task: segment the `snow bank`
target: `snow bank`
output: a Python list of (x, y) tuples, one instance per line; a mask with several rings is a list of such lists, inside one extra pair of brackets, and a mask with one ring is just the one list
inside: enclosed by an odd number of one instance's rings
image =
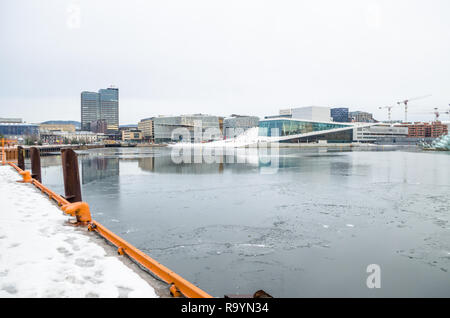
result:
[(16, 183), (21, 178), (10, 166), (0, 166), (0, 297), (157, 297), (153, 288), (135, 272), (120, 261), (116, 255), (108, 256), (104, 248), (93, 241), (85, 228), (78, 228), (67, 224), (68, 216), (62, 214), (61, 210), (30, 184)]

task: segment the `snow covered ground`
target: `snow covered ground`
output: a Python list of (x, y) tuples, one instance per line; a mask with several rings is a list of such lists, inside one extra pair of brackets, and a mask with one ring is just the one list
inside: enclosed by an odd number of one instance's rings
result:
[(86, 232), (86, 228), (78, 228), (67, 224), (68, 216), (62, 214), (61, 210), (32, 185), (28, 184), (16, 183), (21, 178), (14, 169), (8, 166), (0, 166), (0, 297), (157, 297), (154, 288), (134, 271), (122, 262), (116, 254), (109, 253), (93, 239), (94, 234)]

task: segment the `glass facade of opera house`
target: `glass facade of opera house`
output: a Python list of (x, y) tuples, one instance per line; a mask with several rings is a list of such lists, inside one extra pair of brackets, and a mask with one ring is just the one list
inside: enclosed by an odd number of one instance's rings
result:
[(349, 142), (353, 141), (353, 126), (348, 124), (317, 122), (313, 122), (301, 120), (295, 120), (278, 119), (274, 120), (259, 121), (259, 135), (269, 137), (276, 136), (276, 132), (274, 133), (273, 129), (278, 130), (278, 136), (282, 137), (291, 136), (314, 132), (325, 131), (341, 128), (348, 128), (348, 130), (333, 132), (325, 132), (325, 133), (312, 136), (302, 137), (294, 137), (291, 139), (280, 141), (283, 142), (314, 142), (320, 140), (326, 140), (329, 142)]

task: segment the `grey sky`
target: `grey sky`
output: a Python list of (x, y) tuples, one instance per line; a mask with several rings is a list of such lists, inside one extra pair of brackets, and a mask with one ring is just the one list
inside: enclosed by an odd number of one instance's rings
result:
[[(420, 112), (432, 112), (433, 107), (447, 109), (450, 102), (450, 2), (446, 0), (301, 0), (293, 1), (229, 0), (225, 1), (205, 0), (116, 1), (90, 0), (0, 0), (0, 117), (22, 117), (30, 123), (53, 119), (80, 120), (80, 91), (97, 90), (113, 84), (120, 88), (120, 123), (136, 123), (139, 119), (160, 114), (203, 113), (226, 115), (233, 113), (264, 115), (276, 114), (281, 107), (314, 105), (327, 106), (347, 106), (354, 110), (372, 111), (378, 119), (386, 119), (388, 112), (376, 109), (405, 98), (430, 94), (434, 96), (410, 104), (410, 119), (432, 119), (434, 115), (414, 114)], [(403, 119), (403, 110), (399, 107), (392, 113), (395, 119)]]

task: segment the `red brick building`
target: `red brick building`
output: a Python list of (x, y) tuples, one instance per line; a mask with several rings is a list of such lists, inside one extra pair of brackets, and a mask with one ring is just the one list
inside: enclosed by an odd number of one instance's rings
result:
[(413, 124), (403, 125), (401, 127), (408, 127), (408, 137), (413, 138), (425, 138), (430, 137), (435, 138), (439, 137), (448, 133), (448, 129), (447, 125), (443, 124), (439, 121), (437, 121), (430, 123), (421, 123), (417, 122)]

